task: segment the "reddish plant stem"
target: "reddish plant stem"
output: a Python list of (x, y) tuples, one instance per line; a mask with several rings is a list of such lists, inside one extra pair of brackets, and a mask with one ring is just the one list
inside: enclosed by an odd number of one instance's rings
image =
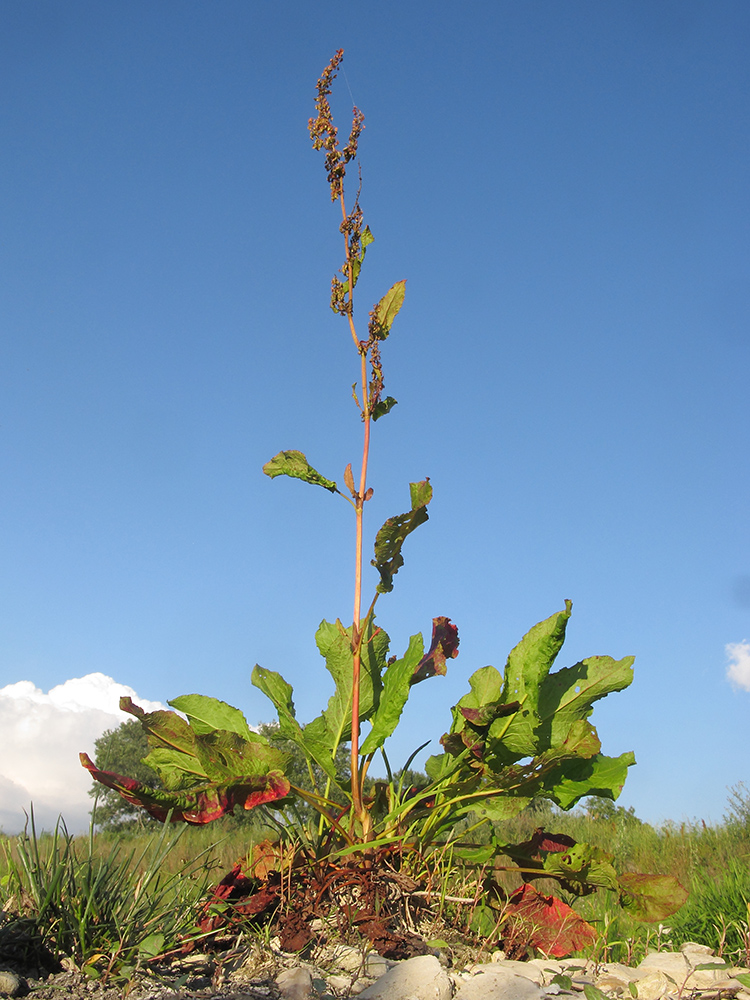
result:
[[(367, 836), (368, 818), (363, 805), (359, 763), (361, 660), (361, 649), (363, 637), (360, 631), (361, 611), (363, 544), (363, 511), (367, 486), (367, 474), (369, 455), (371, 421), (369, 396), (367, 382), (367, 353), (358, 339), (353, 318), (353, 263), (350, 255), (348, 235), (345, 231), (346, 262), (349, 308), (347, 315), (351, 333), (361, 361), (362, 415), (364, 426), (363, 448), (358, 492), (355, 498), (356, 530), (354, 598), (352, 640), (353, 657), (350, 768), (353, 812), (363, 826), (363, 836)], [(348, 218), (342, 189), (340, 200), (344, 224)]]

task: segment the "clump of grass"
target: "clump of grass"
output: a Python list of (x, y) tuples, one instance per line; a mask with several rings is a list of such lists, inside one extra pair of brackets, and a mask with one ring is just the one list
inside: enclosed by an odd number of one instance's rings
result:
[(675, 941), (691, 940), (710, 945), (719, 955), (739, 964), (750, 966), (750, 866), (746, 858), (731, 858), (720, 873), (701, 870), (695, 873), (691, 882), (691, 892), (688, 901), (670, 921)]
[(181, 837), (165, 827), (137, 846), (111, 840), (106, 854), (97, 849), (92, 826), (90, 837), (77, 840), (69, 834), (61, 819), (52, 834), (37, 834), (32, 811), (29, 832), (3, 842), (4, 870), (0, 883), (0, 897), (7, 919), (2, 931), (2, 943), (30, 966), (44, 964), (43, 956), (72, 959), (91, 979), (129, 980), (136, 970), (180, 945), (182, 941), (196, 934), (195, 914), (212, 878), (213, 865), (205, 852), (170, 875), (165, 870), (165, 861)]

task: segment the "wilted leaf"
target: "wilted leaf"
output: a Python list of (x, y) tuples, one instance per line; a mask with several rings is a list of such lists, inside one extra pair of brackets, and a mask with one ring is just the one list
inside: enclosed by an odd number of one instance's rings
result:
[(527, 938), (533, 946), (548, 955), (558, 958), (564, 957), (575, 951), (583, 950), (596, 940), (596, 931), (571, 908), (557, 898), (540, 894), (531, 886), (526, 884), (511, 895), (505, 911), (515, 931)]
[(619, 876), (620, 900), (621, 904), (631, 915), (637, 919), (649, 922), (662, 921), (677, 911), (687, 901), (688, 893), (682, 885), (672, 876), (631, 873), (626, 873)]
[(294, 478), (298, 478), (306, 482), (323, 487), (331, 492), (337, 492), (337, 484), (323, 476), (308, 463), (304, 454), (296, 450), (291, 450), (280, 452), (263, 466), (263, 472), (271, 478), (284, 475)]
[(401, 549), (406, 537), (420, 525), (428, 520), (427, 506), (432, 496), (432, 489), (427, 479), (419, 483), (410, 484), (412, 507), (411, 511), (388, 519), (377, 533), (375, 544), (375, 558), (372, 563), (379, 571), (381, 580), (377, 587), (378, 593), (387, 593), (393, 589), (393, 578), (403, 564)]
[(167, 820), (170, 812), (172, 822), (182, 821), (197, 825), (205, 824), (233, 811), (237, 804), (247, 811), (258, 805), (284, 798), (290, 791), (289, 781), (279, 771), (251, 777), (238, 776), (233, 782), (224, 784), (208, 783), (177, 791), (164, 791), (146, 786), (134, 779), (98, 769), (86, 754), (82, 753), (80, 757), (81, 763), (97, 781), (117, 791), (127, 801), (134, 805), (143, 807), (153, 817), (163, 822)]
[(414, 684), (433, 676), (446, 674), (446, 659), (457, 657), (459, 640), (457, 627), (446, 617), (438, 617), (433, 619), (432, 643), (429, 650), (422, 658), (416, 668), (410, 682)]

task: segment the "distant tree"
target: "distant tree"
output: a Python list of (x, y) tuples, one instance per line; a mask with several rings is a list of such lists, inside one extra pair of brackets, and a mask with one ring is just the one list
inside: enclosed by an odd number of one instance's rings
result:
[(642, 825), (642, 821), (636, 816), (634, 807), (625, 808), (617, 805), (610, 799), (596, 796), (592, 796), (584, 800), (586, 815), (590, 820), (620, 824), (633, 824)]

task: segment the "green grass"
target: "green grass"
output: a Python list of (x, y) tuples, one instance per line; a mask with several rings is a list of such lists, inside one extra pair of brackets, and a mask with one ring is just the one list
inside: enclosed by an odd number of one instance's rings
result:
[(209, 851), (192, 851), (189, 861), (177, 862), (171, 857), (184, 831), (166, 828), (132, 843), (93, 836), (74, 839), (60, 822), (53, 833), (37, 833), (32, 812), (30, 833), (3, 841), (3, 862), (0, 871), (0, 903), (10, 918), (3, 927), (0, 945), (30, 965), (44, 964), (45, 956), (69, 957), (92, 978), (128, 980), (147, 961), (177, 946), (186, 937), (195, 936), (196, 912), (210, 884), (216, 880), (216, 862)]

